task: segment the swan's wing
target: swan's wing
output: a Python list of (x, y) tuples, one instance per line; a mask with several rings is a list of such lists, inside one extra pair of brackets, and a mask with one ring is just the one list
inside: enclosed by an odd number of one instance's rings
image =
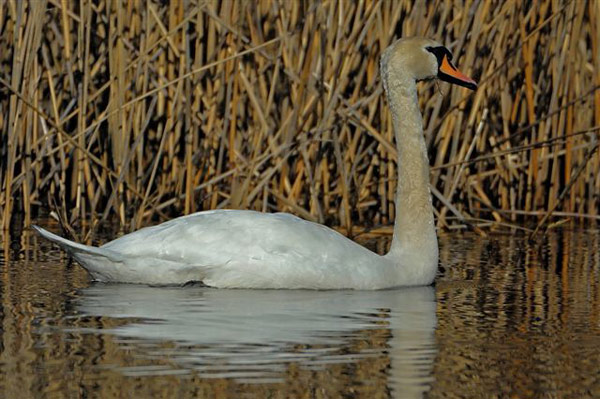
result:
[(283, 213), (271, 214), (249, 211), (230, 211), (201, 212), (169, 221), (159, 225), (142, 229), (105, 244), (101, 247), (123, 254), (134, 256), (148, 256), (172, 260), (185, 259), (198, 259), (200, 254), (209, 259), (220, 259), (247, 258), (262, 259), (266, 256), (280, 254), (301, 258), (306, 257), (316, 260), (320, 253), (323, 257), (334, 256), (342, 256), (346, 251), (361, 248), (365, 251), (369, 252), (337, 232), (322, 225), (306, 221), (295, 216)]

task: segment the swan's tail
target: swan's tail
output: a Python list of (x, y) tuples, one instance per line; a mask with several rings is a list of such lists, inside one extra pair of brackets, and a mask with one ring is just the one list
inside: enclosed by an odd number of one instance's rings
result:
[(31, 225), (41, 236), (58, 245), (70, 255), (88, 271), (94, 279), (104, 281), (110, 280), (110, 271), (115, 267), (115, 263), (119, 263), (123, 261), (122, 256), (115, 252), (110, 250), (81, 244), (71, 241), (50, 232), (36, 225)]

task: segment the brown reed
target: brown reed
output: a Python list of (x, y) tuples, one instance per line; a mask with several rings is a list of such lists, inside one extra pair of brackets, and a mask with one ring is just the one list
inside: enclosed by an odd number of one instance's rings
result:
[(339, 226), (349, 234), (370, 231), (361, 227), (388, 225), (393, 219), (397, 164), (390, 119), (378, 74), (378, 56), (396, 37), (418, 35), (432, 37), (452, 49), (459, 68), (482, 83), (476, 93), (442, 84), (424, 83), (420, 91), (432, 167), (431, 182), (438, 227), (503, 225), (550, 219), (555, 214), (577, 219), (597, 220), (600, 158), (596, 145), (600, 122), (600, 1), (465, 1), (426, 2), (370, 0), (366, 1), (144, 1), (7, 1), (0, 3), (0, 215), (4, 229), (21, 211), (27, 225), (42, 211), (56, 211), (65, 226), (73, 224), (94, 226), (100, 221), (117, 218), (126, 231), (173, 216), (211, 208), (239, 208), (291, 212), (312, 220)]

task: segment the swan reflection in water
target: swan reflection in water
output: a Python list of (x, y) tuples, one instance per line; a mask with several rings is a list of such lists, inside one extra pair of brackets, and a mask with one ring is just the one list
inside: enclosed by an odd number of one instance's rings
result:
[[(128, 348), (138, 345), (144, 356), (155, 359), (168, 358), (184, 371), (193, 371), (203, 377), (231, 378), (254, 382), (283, 380), (286, 365), (293, 362), (305, 368), (324, 368), (329, 364), (352, 363), (369, 356), (389, 357), (390, 365), (386, 375), (387, 386), (404, 397), (421, 397), (429, 388), (432, 379), (432, 368), (437, 351), (435, 343), (436, 311), (435, 295), (433, 287), (420, 287), (381, 291), (221, 290), (199, 287), (155, 287), (112, 284), (96, 284), (82, 290), (75, 302), (77, 310), (85, 316), (133, 319), (117, 328), (86, 330), (93, 333), (107, 333), (120, 337)], [(383, 328), (383, 343), (357, 346), (357, 342), (376, 342), (368, 339)], [(158, 341), (176, 343), (168, 346), (152, 345)], [(121, 372), (136, 372), (130, 369)]]

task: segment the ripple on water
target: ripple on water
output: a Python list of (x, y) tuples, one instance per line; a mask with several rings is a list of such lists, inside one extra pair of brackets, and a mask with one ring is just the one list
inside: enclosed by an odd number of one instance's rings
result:
[(200, 287), (162, 288), (127, 285), (89, 284), (86, 273), (50, 245), (26, 234), (11, 241), (0, 256), (1, 284), (0, 397), (39, 397), (42, 393), (66, 396), (190, 396), (223, 397), (314, 396), (316, 391), (323, 397), (537, 397), (600, 397), (600, 276), (598, 231), (553, 231), (541, 245), (532, 245), (520, 234), (498, 234), (485, 238), (470, 234), (441, 234), (440, 239), (440, 272), (435, 286), (374, 292), (217, 290)]

